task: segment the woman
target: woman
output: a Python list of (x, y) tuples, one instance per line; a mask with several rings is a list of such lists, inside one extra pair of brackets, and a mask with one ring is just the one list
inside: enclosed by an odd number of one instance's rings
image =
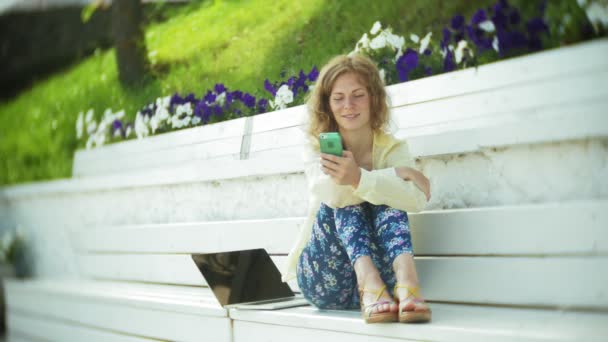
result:
[[(385, 132), (388, 121), (388, 109), (385, 89), (376, 66), (367, 58), (356, 55), (335, 57), (322, 70), (309, 100), (310, 124), (308, 132), (311, 140), (310, 151), (307, 157), (306, 174), (310, 188), (309, 219), (301, 231), (298, 240), (288, 257), (288, 268), (283, 281), (297, 277), (299, 286), (305, 298), (317, 307), (324, 309), (351, 309), (360, 306), (366, 323), (398, 321), (407, 322), (425, 322), (430, 320), (431, 312), (419, 294), (419, 286), (413, 258), (407, 211), (420, 211), (430, 197), (429, 182), (425, 176), (412, 168), (413, 164), (406, 143), (395, 139)], [(342, 157), (319, 153), (319, 133), (338, 131), (342, 138), (344, 149)]]

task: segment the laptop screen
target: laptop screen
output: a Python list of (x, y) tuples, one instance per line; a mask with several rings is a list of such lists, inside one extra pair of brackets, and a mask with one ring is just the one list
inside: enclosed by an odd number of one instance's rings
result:
[(268, 254), (264, 249), (246, 250), (215, 253), (192, 254), (192, 258), (198, 268), (216, 297), (222, 306), (241, 303), (294, 296), (293, 292), (287, 284), (281, 281), (281, 274)]

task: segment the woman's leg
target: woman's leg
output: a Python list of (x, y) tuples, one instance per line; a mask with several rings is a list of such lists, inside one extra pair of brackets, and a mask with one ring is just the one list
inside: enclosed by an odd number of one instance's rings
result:
[[(334, 209), (337, 234), (342, 243), (346, 248), (346, 251), (355, 271), (358, 285), (361, 289), (372, 290), (372, 291), (381, 289), (385, 284), (382, 279), (378, 266), (382, 264), (378, 246), (372, 233), (373, 228), (372, 224), (370, 207), (369, 203), (361, 203), (363, 204)], [(373, 312), (385, 312), (398, 310), (396, 304), (384, 304), (373, 307)], [(372, 292), (364, 292), (362, 300), (364, 304), (368, 305), (376, 302), (376, 295)], [(391, 299), (390, 292), (384, 292), (380, 299)]]
[[(382, 271), (383, 280), (392, 288), (395, 283), (412, 288), (419, 288), (419, 283), (417, 273), (413, 257), (413, 250), (408, 216), (406, 212), (384, 205), (371, 205), (372, 215), (374, 223), (374, 232), (379, 244), (383, 250), (384, 257), (382, 259), (383, 264)], [(402, 309), (407, 310), (421, 310), (429, 308), (423, 303), (416, 304), (412, 301), (409, 301)], [(408, 296), (408, 291), (404, 288), (398, 288), (395, 296), (401, 300)]]
[(297, 281), (304, 297), (315, 306), (324, 309), (354, 309), (358, 307), (357, 283), (354, 270), (349, 259), (345, 248), (337, 234), (336, 229), (333, 209), (321, 203), (313, 228), (310, 240), (300, 256), (297, 269)]

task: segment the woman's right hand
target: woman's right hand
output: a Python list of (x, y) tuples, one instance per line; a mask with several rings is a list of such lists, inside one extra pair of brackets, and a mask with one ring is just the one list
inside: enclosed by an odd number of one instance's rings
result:
[(396, 167), (395, 171), (398, 176), (406, 181), (412, 181), (425, 195), (428, 202), (431, 196), (430, 191), (430, 182), (427, 177), (419, 171), (409, 167)]

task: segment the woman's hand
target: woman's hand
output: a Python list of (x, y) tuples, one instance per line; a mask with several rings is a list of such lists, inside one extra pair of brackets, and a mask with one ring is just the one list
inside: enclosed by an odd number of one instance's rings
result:
[(431, 197), (430, 190), (430, 183), (427, 177), (419, 171), (409, 167), (396, 167), (395, 170), (396, 174), (401, 178), (407, 181), (412, 181), (425, 195), (428, 203)]
[(336, 184), (341, 185), (350, 185), (357, 188), (361, 177), (361, 171), (356, 161), (352, 152), (344, 150), (342, 157), (321, 153), (321, 168), (323, 172), (331, 177)]

